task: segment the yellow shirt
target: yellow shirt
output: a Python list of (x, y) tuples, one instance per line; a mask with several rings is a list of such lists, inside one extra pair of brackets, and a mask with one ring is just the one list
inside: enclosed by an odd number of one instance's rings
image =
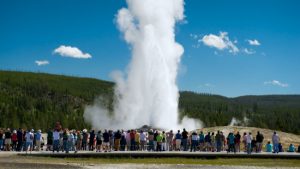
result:
[(135, 133), (135, 142), (140, 142), (140, 134), (139, 133)]

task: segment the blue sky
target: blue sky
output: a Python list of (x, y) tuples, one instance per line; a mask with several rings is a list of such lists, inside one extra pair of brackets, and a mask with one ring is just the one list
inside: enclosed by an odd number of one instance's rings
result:
[[(250, 0), (209, 0), (205, 1), (191, 0), (185, 0), (185, 22), (176, 25), (176, 40), (183, 45), (185, 51), (181, 61), (178, 83), (180, 90), (188, 90), (192, 91), (225, 95), (231, 97), (243, 95), (280, 94), (300, 94), (300, 88), (300, 9), (300, 1), (294, 0)], [(118, 30), (114, 21), (115, 15), (120, 8), (127, 5), (123, 0), (42, 0), (28, 0), (24, 1), (14, 0), (1, 0), (0, 5), (0, 70), (12, 70), (42, 72), (88, 77), (110, 80), (109, 74), (114, 70), (125, 70), (130, 58), (130, 51), (121, 34)], [(73, 57), (61, 57), (70, 55), (71, 50)]]

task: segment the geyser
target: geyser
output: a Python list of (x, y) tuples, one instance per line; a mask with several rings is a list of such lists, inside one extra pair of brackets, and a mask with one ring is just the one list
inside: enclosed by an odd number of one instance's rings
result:
[[(118, 11), (116, 20), (119, 29), (124, 35), (124, 39), (130, 46), (132, 57), (127, 69), (125, 75), (118, 71), (113, 72), (112, 76), (116, 83), (115, 90), (114, 112), (109, 116), (109, 112), (96, 103), (95, 105), (86, 107), (84, 116), (87, 121), (92, 123), (94, 128), (136, 128), (146, 124), (156, 127), (168, 129), (175, 129), (179, 127), (178, 114), (178, 101), (179, 95), (176, 83), (176, 79), (181, 56), (183, 53), (183, 47), (175, 41), (175, 23), (184, 19), (184, 4), (183, 0), (126, 0), (128, 8), (123, 8)], [(190, 121), (186, 117), (184, 121)]]

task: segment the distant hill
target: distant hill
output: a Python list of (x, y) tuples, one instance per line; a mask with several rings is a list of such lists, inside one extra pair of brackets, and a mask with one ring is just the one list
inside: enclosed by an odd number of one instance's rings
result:
[(251, 96), (244, 96), (233, 98), (229, 98), (217, 95), (201, 94), (190, 92), (180, 92), (179, 106), (183, 115), (187, 115), (194, 118), (198, 118), (202, 120), (206, 127), (223, 126), (229, 125), (233, 118), (234, 117), (237, 121), (235, 125), (250, 126), (278, 130), (300, 134), (300, 95), (273, 95)]
[[(206, 134), (208, 132), (215, 132), (215, 134), (218, 130), (223, 132), (226, 137), (229, 133), (230, 132), (235, 132), (239, 131), (242, 136), (244, 132), (249, 133), (247, 132), (251, 132), (253, 137), (256, 137), (256, 135), (258, 131), (262, 134), (264, 135), (264, 140), (263, 144), (264, 150), (265, 152), (265, 146), (269, 140), (272, 144), (272, 136), (274, 131), (269, 129), (258, 128), (254, 127), (250, 127), (232, 126), (215, 126), (217, 127), (213, 127), (205, 128), (197, 130), (198, 132), (202, 131)], [(300, 145), (300, 135), (290, 134), (292, 133), (281, 132), (277, 132), (278, 136), (280, 137), (280, 141), (282, 144), (285, 150), (285, 152), (288, 148), (289, 144), (293, 144), (296, 146)], [(243, 146), (243, 144), (241, 144), (241, 149)]]
[[(107, 101), (106, 106), (112, 111), (113, 86), (112, 82), (89, 78), (83, 78), (59, 75), (55, 75), (42, 73), (16, 72), (12, 71), (0, 71), (0, 127), (7, 127), (40, 128), (44, 130), (49, 127), (53, 127), (54, 122), (61, 121), (63, 125), (72, 128), (81, 128), (85, 127), (89, 128), (90, 126), (84, 122), (83, 113), (85, 105), (92, 104), (95, 98), (101, 96)], [(184, 91), (180, 92), (179, 107), (181, 118), (185, 115), (195, 118), (200, 118), (207, 127), (218, 126), (226, 126), (232, 122), (233, 116), (236, 120), (235, 125), (251, 126), (279, 130), (300, 134), (300, 95), (277, 95), (255, 96), (244, 96), (233, 98), (229, 98), (217, 95), (203, 94)]]
[(54, 75), (42, 73), (14, 72), (8, 71), (0, 71), (0, 112), (1, 116), (0, 127), (21, 127), (25, 128), (29, 127), (46, 129), (49, 127), (53, 127), (55, 121), (61, 121), (65, 126), (69, 126), (70, 128), (89, 127), (84, 123), (83, 116), (84, 106), (88, 104), (92, 104), (94, 99), (98, 96), (103, 96), (110, 100), (112, 99), (113, 87), (113, 83), (105, 81), (89, 78), (82, 78), (58, 75)]

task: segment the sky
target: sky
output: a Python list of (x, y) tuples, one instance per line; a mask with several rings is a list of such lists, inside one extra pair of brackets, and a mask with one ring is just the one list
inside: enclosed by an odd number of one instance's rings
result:
[[(300, 6), (300, 0), (212, 0), (185, 0), (185, 19), (175, 26), (176, 40), (185, 48), (180, 64), (177, 82), (180, 90), (184, 90), (205, 93), (218, 94), (230, 97), (247, 95), (282, 94), (300, 94)], [(126, 2), (122, 0), (30, 0), (23, 1), (16, 0), (0, 0), (0, 70), (42, 72), (84, 77), (89, 77), (111, 81), (110, 74), (115, 70), (125, 70), (130, 60), (130, 49), (117, 27), (115, 19), (118, 10), (126, 6)]]

